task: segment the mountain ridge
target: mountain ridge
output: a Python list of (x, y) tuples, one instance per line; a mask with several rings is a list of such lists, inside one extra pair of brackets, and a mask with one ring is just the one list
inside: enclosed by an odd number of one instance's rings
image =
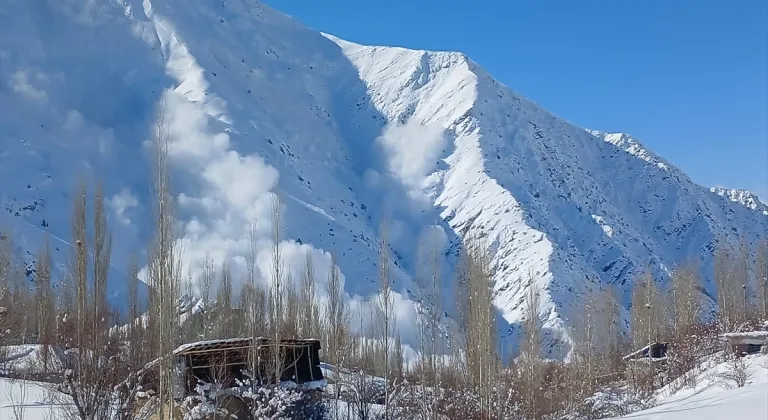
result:
[(710, 191), (716, 194), (727, 198), (732, 201), (740, 204), (753, 210), (759, 211), (768, 216), (768, 205), (760, 201), (757, 195), (745, 189), (732, 189), (721, 187), (711, 187)]

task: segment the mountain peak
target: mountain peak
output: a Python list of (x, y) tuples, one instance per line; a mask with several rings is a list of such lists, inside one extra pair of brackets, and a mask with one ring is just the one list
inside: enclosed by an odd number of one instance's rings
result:
[(656, 166), (667, 171), (670, 167), (669, 163), (651, 151), (635, 138), (629, 134), (618, 132), (610, 133), (587, 129), (586, 131), (595, 136), (602, 139), (607, 142), (614, 145), (628, 153)]
[(711, 192), (728, 199), (731, 201), (742, 205), (753, 210), (759, 210), (768, 216), (768, 205), (761, 202), (756, 194), (744, 189), (732, 189), (721, 187), (710, 187)]

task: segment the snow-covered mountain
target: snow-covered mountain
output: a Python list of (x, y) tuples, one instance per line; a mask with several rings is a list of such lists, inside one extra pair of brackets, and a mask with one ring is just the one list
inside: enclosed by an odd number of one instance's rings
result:
[(745, 206), (749, 208), (760, 212), (768, 216), (768, 205), (761, 202), (755, 194), (749, 191), (741, 189), (728, 189), (721, 187), (711, 187), (710, 191), (721, 196), (725, 197), (734, 202)]
[[(581, 297), (588, 289), (616, 283), (627, 296), (633, 277), (649, 267), (660, 277), (679, 262), (695, 258), (708, 271), (715, 239), (756, 242), (768, 232), (767, 215), (692, 182), (686, 175), (626, 134), (606, 134), (573, 126), (503, 86), (463, 54), (358, 45), (307, 28), (254, 0), (7, 0), (0, 7), (0, 196), (5, 210), (0, 222), (18, 231), (20, 249), (34, 253), (45, 231), (49, 233), (59, 262), (66, 253), (72, 188), (78, 176), (104, 179), (116, 241), (113, 262), (119, 275), (129, 254), (143, 248), (151, 229), (150, 169), (145, 141), (150, 138), (160, 104), (164, 104), (165, 125), (173, 143), (174, 177), (185, 263), (198, 268), (206, 254), (241, 268), (247, 249), (247, 224), (255, 217), (259, 242), (258, 268), (268, 279), (272, 192), (279, 192), (283, 200), (284, 252), (288, 267), (299, 273), (307, 251), (312, 252), (318, 283), (325, 283), (332, 251), (341, 267), (353, 312), (365, 312), (376, 289), (378, 226), (385, 219), (393, 254), (398, 325), (407, 343), (415, 344), (415, 319), (420, 294), (412, 279), (419, 274), (416, 243), (428, 241), (442, 248), (447, 263), (454, 261), (459, 240), (472, 231), (488, 239), (492, 249), (496, 304), (507, 328), (525, 317), (521, 304), (531, 286), (542, 293), (539, 310), (550, 356), (562, 356), (568, 349), (568, 327), (576, 321)], [(115, 275), (110, 288), (114, 302), (124, 301), (122, 276)], [(446, 302), (450, 274), (446, 264)]]

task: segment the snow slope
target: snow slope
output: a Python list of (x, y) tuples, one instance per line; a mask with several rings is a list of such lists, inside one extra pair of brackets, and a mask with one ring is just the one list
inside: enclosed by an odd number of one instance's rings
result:
[(744, 387), (736, 388), (731, 382), (723, 381), (720, 375), (727, 371), (727, 363), (721, 363), (699, 374), (696, 390), (687, 388), (676, 392), (670, 392), (669, 388), (660, 390), (657, 405), (653, 408), (628, 415), (620, 418), (643, 420), (709, 420), (729, 418), (752, 418), (759, 419), (768, 418), (768, 357), (759, 355), (745, 358), (748, 373), (752, 376)]
[(756, 418), (760, 419), (768, 417), (768, 382), (741, 388), (730, 389), (714, 388), (692, 395), (687, 398), (663, 404), (657, 407), (623, 417), (628, 419), (649, 420), (715, 420), (727, 418)]
[[(393, 255), (398, 325), (406, 343), (415, 344), (415, 324), (420, 296), (412, 279), (420, 273), (416, 244), (427, 241), (442, 249), (447, 263), (456, 260), (458, 239), (473, 231), (491, 244), (496, 305), (507, 329), (525, 317), (521, 304), (530, 286), (541, 292), (539, 315), (544, 327), (547, 354), (560, 358), (568, 352), (568, 327), (577, 321), (579, 299), (588, 289), (616, 283), (627, 298), (632, 278), (649, 266), (661, 277), (679, 261), (694, 259), (709, 270), (715, 239), (756, 241), (768, 231), (767, 215), (700, 186), (627, 135), (590, 132), (565, 122), (503, 86), (463, 54), (358, 45), (307, 28), (254, 0), (106, 0), (92, 3), (75, 0), (7, 0), (0, 9), (0, 151), (0, 197), (4, 210), (0, 223), (18, 232), (18, 245), (30, 261), (47, 231), (58, 262), (63, 262), (70, 246), (67, 242), (72, 185), (78, 176), (104, 179), (115, 237), (111, 298), (122, 303), (126, 256), (146, 247), (152, 214), (147, 144), (160, 104), (164, 103), (166, 127), (171, 138), (180, 235), (187, 267), (198, 268), (206, 252), (219, 262), (228, 259), (235, 270), (243, 268), (249, 220), (256, 219), (259, 273), (268, 282), (272, 195), (278, 190), (282, 198), (284, 251), (287, 267), (299, 274), (307, 251), (312, 253), (321, 294), (333, 251), (345, 277), (345, 288), (355, 317), (367, 311), (376, 289), (378, 226), (385, 219)], [(502, 330), (505, 348), (514, 349), (514, 335)], [(445, 265), (446, 299), (450, 303), (449, 270)]]

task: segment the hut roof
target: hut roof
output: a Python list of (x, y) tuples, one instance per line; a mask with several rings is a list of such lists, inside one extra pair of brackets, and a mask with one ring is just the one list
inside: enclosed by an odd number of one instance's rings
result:
[[(256, 337), (254, 338), (237, 338), (200, 341), (179, 346), (173, 353), (175, 355), (185, 355), (197, 353), (213, 352), (224, 350), (229, 350), (246, 349), (253, 345), (262, 346), (273, 345), (274, 340), (263, 337)], [(278, 346), (286, 348), (296, 348), (312, 346), (319, 346), (321, 342), (317, 339), (280, 339)]]
[(738, 343), (760, 345), (768, 342), (768, 331), (754, 331), (750, 332), (725, 333), (720, 336), (724, 338), (732, 344), (740, 344)]
[[(631, 361), (640, 359), (647, 360), (654, 362), (664, 361), (667, 360), (666, 354), (668, 345), (668, 343), (660, 343), (657, 342), (647, 345), (621, 358), (626, 361)], [(654, 356), (655, 354), (659, 357)]]

